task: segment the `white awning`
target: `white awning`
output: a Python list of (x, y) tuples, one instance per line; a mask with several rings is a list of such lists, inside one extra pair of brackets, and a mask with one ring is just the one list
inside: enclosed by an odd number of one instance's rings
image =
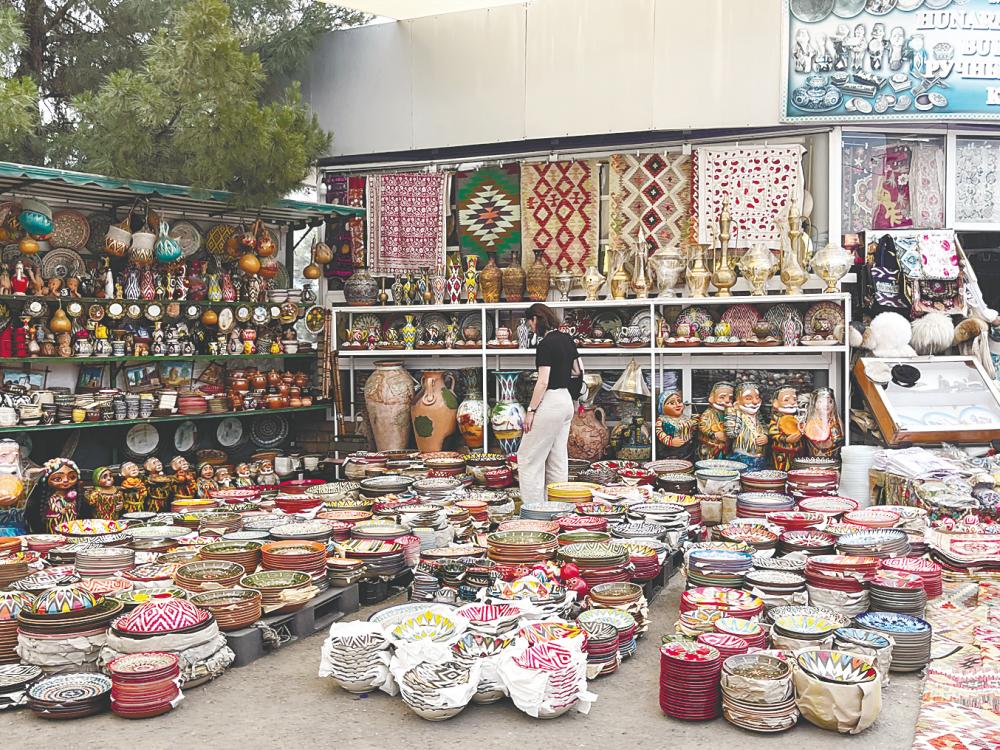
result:
[(331, 4), (338, 5), (369, 13), (378, 16), (399, 20), (403, 20), (441, 14), (529, 2), (531, 0), (320, 0)]

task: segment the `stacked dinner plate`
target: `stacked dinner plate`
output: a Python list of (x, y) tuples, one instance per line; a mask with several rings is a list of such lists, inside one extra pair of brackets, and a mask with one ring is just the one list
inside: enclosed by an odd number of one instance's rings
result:
[(771, 570), (759, 570), (755, 569), (747, 572), (745, 578), (745, 587), (761, 596), (767, 604), (772, 605), (794, 601), (794, 594), (806, 591), (806, 579), (804, 575), (793, 571)]
[(325, 542), (329, 540), (332, 534), (332, 527), (330, 522), (318, 519), (310, 521), (301, 521), (277, 525), (270, 529), (270, 534), (273, 539), (278, 541), (299, 540)]
[(199, 557), (204, 560), (217, 560), (239, 564), (248, 572), (254, 572), (260, 563), (262, 542), (251, 541), (225, 541), (212, 543), (202, 547), (199, 553)]
[(763, 469), (745, 472), (740, 476), (740, 484), (743, 492), (785, 493), (787, 473), (782, 471), (770, 469)]
[(911, 558), (896, 558), (882, 561), (882, 569), (916, 574), (922, 578), (927, 598), (931, 599), (941, 595), (942, 591), (942, 567), (929, 559)]
[(213, 614), (221, 631), (232, 631), (247, 627), (261, 618), (262, 597), (258, 590), (230, 588), (205, 591), (191, 596), (190, 601), (201, 609), (205, 609)]
[(798, 509), (802, 511), (822, 513), (829, 522), (839, 519), (844, 514), (858, 509), (858, 504), (854, 499), (830, 495), (806, 497), (798, 501)]
[(794, 552), (801, 552), (807, 555), (815, 555), (832, 554), (836, 547), (837, 537), (832, 534), (816, 530), (784, 531), (779, 537), (778, 550), (782, 555)]
[(645, 633), (648, 625), (646, 613), (648, 608), (642, 587), (638, 583), (628, 582), (599, 584), (590, 589), (589, 594), (590, 606), (594, 609), (620, 609), (630, 613), (635, 618), (639, 634)]
[(781, 528), (783, 532), (808, 530), (817, 528), (823, 525), (827, 518), (823, 513), (802, 511), (780, 511), (768, 514), (766, 519), (769, 524)]
[(868, 556), (879, 558), (885, 558), (906, 557), (910, 549), (908, 537), (904, 531), (897, 529), (873, 529), (844, 535), (839, 537), (837, 541), (837, 548), (838, 552), (845, 555)]
[(595, 544), (584, 543), (567, 545), (558, 549), (558, 561), (574, 563), (579, 569), (579, 575), (591, 588), (601, 583), (622, 582), (629, 581), (630, 576), (629, 565), (630, 558), (628, 549), (613, 543)]
[(819, 642), (827, 639), (830, 634), (840, 626), (840, 621), (831, 620), (819, 614), (783, 614), (772, 618), (773, 623), (772, 636), (781, 636), (799, 641), (814, 641)]
[(135, 563), (135, 551), (126, 547), (99, 547), (95, 546), (79, 551), (76, 556), (75, 566), (78, 574), (85, 578), (106, 578), (134, 567)]
[(202, 560), (181, 565), (174, 574), (174, 582), (177, 586), (191, 593), (197, 593), (219, 588), (230, 588), (238, 584), (239, 580), (246, 574), (245, 568), (237, 563), (220, 560)]
[(619, 650), (619, 636), (617, 628), (608, 622), (593, 621), (579, 623), (588, 635), (586, 648), (588, 667), (587, 679), (594, 679), (600, 676), (611, 674), (617, 670), (621, 661)]
[(558, 542), (555, 534), (543, 532), (525, 531), (501, 531), (487, 535), (487, 554), (488, 558), (498, 563), (509, 564), (521, 564), (546, 561), (553, 558), (558, 547)]
[(838, 489), (839, 483), (839, 475), (835, 469), (821, 468), (807, 468), (803, 469), (792, 469), (787, 473), (787, 493), (797, 500), (809, 497), (834, 494)]
[(0, 710), (24, 705), (26, 698), (25, 690), (42, 675), (42, 670), (38, 667), (30, 665), (12, 664), (2, 664), (0, 668)]
[(695, 549), (688, 550), (686, 557), (688, 586), (714, 586), (737, 589), (742, 588), (745, 574), (752, 566), (753, 558), (750, 552), (720, 549)]
[(725, 616), (747, 619), (754, 618), (762, 613), (765, 603), (759, 598), (745, 591), (736, 589), (713, 587), (694, 587), (682, 593), (680, 601), (680, 612), (687, 612), (694, 609), (706, 608), (720, 611)]
[(690, 515), (683, 504), (669, 502), (655, 502), (651, 503), (639, 503), (631, 505), (627, 512), (628, 519), (632, 521), (643, 521), (661, 524), (669, 531), (683, 531), (693, 522)]
[(778, 534), (764, 524), (742, 523), (730, 523), (721, 526), (715, 527), (714, 532), (721, 540), (735, 542), (743, 542), (754, 548), (756, 554), (774, 554), (778, 540)]
[[(714, 632), (714, 622), (724, 617), (725, 613), (716, 609), (704, 607), (679, 613), (675, 626), (676, 633), (693, 641), (699, 634), (707, 632)], [(662, 640), (663, 644), (669, 640)]]
[(535, 519), (548, 520), (558, 516), (574, 513), (576, 509), (575, 503), (555, 502), (548, 502), (546, 503), (526, 503), (521, 506), (520, 511), (520, 517), (527, 519)]
[(805, 560), (797, 557), (772, 557), (754, 556), (753, 561), (753, 567), (758, 570), (782, 570), (787, 571), (800, 572), (804, 570), (806, 562)]
[(932, 631), (931, 624), (920, 618), (905, 614), (888, 612), (866, 612), (855, 617), (855, 624), (859, 627), (875, 631), (884, 635), (891, 636), (894, 641), (891, 667), (891, 671), (914, 671), (925, 667), (930, 658)]
[(171, 585), (175, 573), (180, 563), (149, 563), (137, 566), (123, 573), (122, 577), (132, 582), (135, 588), (159, 588)]
[(900, 520), (900, 514), (893, 511), (881, 508), (868, 508), (845, 513), (841, 520), (845, 523), (869, 529), (886, 528), (892, 528), (896, 526)]
[(308, 573), (312, 578), (313, 584), (321, 589), (327, 588), (326, 571), (326, 548), (323, 543), (315, 541), (302, 541), (295, 540), (265, 543), (262, 547), (262, 569), (272, 571), (276, 570), (297, 571)]
[(166, 713), (173, 709), (182, 698), (179, 686), (180, 668), (178, 654), (163, 652), (140, 652), (133, 654), (125, 654), (112, 659), (107, 666), (112, 682), (111, 697), (111, 708), (114, 713), (125, 718), (148, 718)]
[(22, 610), (30, 611), (33, 607), (36, 597), (32, 594), (20, 591), (0, 591), (0, 664), (16, 663), (20, 660), (15, 650), (17, 645), (18, 615)]
[(770, 513), (795, 509), (795, 500), (788, 495), (769, 492), (742, 492), (737, 495), (737, 515), (746, 518), (765, 518)]
[(811, 605), (806, 606), (800, 605), (788, 605), (771, 608), (768, 612), (767, 617), (773, 624), (777, 619), (795, 616), (805, 616), (810, 618), (823, 619), (835, 623), (838, 628), (850, 626), (851, 618), (833, 610)]
[(16, 552), (0, 558), (0, 588), (5, 588), (9, 586), (13, 583), (28, 576), (30, 571), (29, 566), (29, 558), (24, 553)]
[[(633, 569), (631, 580), (641, 583), (653, 580), (660, 574), (662, 567), (659, 556), (658, 549), (649, 543), (655, 540), (620, 540), (615, 543), (628, 550), (631, 565)], [(659, 545), (661, 549), (665, 549), (664, 545)]]
[(720, 679), (723, 661), (718, 650), (710, 646), (697, 643), (670, 642), (661, 646), (660, 691), (659, 699), (661, 710), (670, 717), (685, 720), (705, 720), (717, 717), (720, 711)]
[(450, 495), (462, 487), (462, 481), (454, 477), (428, 477), (414, 482), (410, 487), (410, 491), (415, 492), (420, 499), (426, 503), (442, 502)]
[(615, 627), (618, 634), (618, 648), (620, 658), (624, 660), (637, 652), (636, 636), (638, 629), (638, 624), (634, 616), (623, 609), (609, 609), (599, 608), (587, 610), (579, 615), (578, 622), (582, 625), (593, 623), (605, 623)]
[(917, 531), (921, 531), (927, 527), (929, 523), (929, 514), (927, 509), (914, 506), (896, 505), (877, 506), (877, 510), (890, 511), (899, 514), (900, 518), (894, 527)]
[(766, 648), (766, 634), (760, 624), (754, 621), (728, 617), (717, 618), (713, 623), (713, 632), (739, 637), (747, 643), (748, 648), (761, 649)]
[(601, 485), (589, 482), (557, 482), (546, 485), (547, 500), (551, 502), (569, 503), (576, 504), (589, 503), (592, 499), (592, 491), (601, 489)]
[(790, 665), (784, 660), (766, 654), (747, 654), (728, 657), (724, 662), (721, 675), (722, 711), (725, 719), (736, 726), (756, 732), (780, 732), (791, 728), (796, 724), (799, 713), (796, 705)]
[(367, 576), (389, 578), (402, 572), (406, 568), (405, 554), (402, 547), (398, 543), (379, 540), (361, 539), (352, 539), (335, 545), (335, 549), (343, 556), (364, 561), (364, 569)]
[(362, 497), (375, 498), (390, 494), (399, 494), (406, 491), (416, 481), (414, 478), (401, 475), (389, 474), (363, 479), (359, 484), (359, 492)]
[(312, 585), (312, 577), (307, 573), (289, 570), (268, 570), (246, 576), (240, 581), (240, 586), (245, 589), (252, 589), (260, 592), (262, 606), (269, 614), (293, 612), (299, 609), (315, 596), (315, 589)]
[(610, 526), (610, 530), (612, 537), (619, 539), (651, 538), (662, 541), (668, 530), (664, 525), (647, 521), (634, 521), (614, 524)]
[(581, 543), (606, 543), (610, 542), (612, 538), (610, 532), (602, 531), (591, 531), (577, 530), (562, 533), (557, 536), (557, 541), (560, 547)]
[(419, 536), (423, 535), (427, 529), (411, 529), (398, 523), (390, 518), (373, 518), (372, 520), (360, 522), (354, 525), (351, 530), (351, 537), (355, 539), (362, 539), (387, 541), (413, 532)]
[(698, 635), (696, 639), (698, 643), (716, 648), (720, 653), (723, 659), (736, 655), (744, 654), (748, 651), (749, 646), (746, 640), (738, 636), (716, 632), (709, 632)]
[(101, 674), (85, 673), (71, 673), (44, 678), (34, 683), (28, 688), (27, 705), (35, 714), (43, 718), (54, 719), (67, 719), (84, 717), (103, 712), (108, 708), (112, 685), (111, 679)]
[(606, 519), (610, 525), (624, 521), (628, 511), (628, 506), (623, 504), (589, 503), (583, 503), (576, 506), (576, 512), (581, 515), (602, 518)]
[[(608, 527), (608, 522), (606, 518), (591, 516), (584, 516), (573, 514), (559, 515), (553, 520), (558, 523), (560, 530), (564, 532), (579, 530), (590, 531), (605, 531)], [(631, 519), (634, 520), (643, 520), (641, 519)]]
[(531, 531), (558, 534), (561, 529), (558, 519), (549, 521), (545, 520), (521, 519), (512, 519), (501, 522), (498, 526), (497, 531)]
[(923, 587), (923, 580), (919, 575), (891, 570), (879, 570), (869, 585), (869, 608), (873, 611), (904, 613), (918, 617), (923, 617), (928, 597)]
[(831, 608), (841, 612), (848, 616), (853, 616), (869, 608), (868, 584), (878, 567), (878, 559), (871, 557), (855, 557), (840, 555), (820, 555), (809, 558), (805, 571), (810, 603)]

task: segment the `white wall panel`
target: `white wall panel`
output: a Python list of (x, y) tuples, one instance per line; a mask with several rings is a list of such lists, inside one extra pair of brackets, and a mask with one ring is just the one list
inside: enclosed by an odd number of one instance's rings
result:
[(524, 138), (525, 12), (523, 4), (472, 13), (447, 14), (408, 22), (411, 32), (413, 111), (413, 148), (437, 147), (446, 144), (490, 143)]
[(653, 80), (653, 0), (542, 0), (528, 5), (525, 96), (525, 129), (528, 138), (648, 130), (652, 122), (651, 100), (648, 94)]
[(363, 154), (412, 148), (412, 100), (410, 33), (408, 24), (395, 23), (370, 26), (343, 32), (334, 32), (323, 37), (311, 59), (304, 90), (323, 127), (333, 132), (332, 154)]

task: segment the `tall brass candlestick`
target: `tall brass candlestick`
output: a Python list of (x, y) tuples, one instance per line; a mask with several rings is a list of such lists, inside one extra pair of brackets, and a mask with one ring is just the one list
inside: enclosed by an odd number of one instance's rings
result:
[(732, 296), (730, 290), (737, 280), (737, 275), (735, 271), (735, 264), (729, 255), (729, 243), (731, 236), (731, 218), (729, 210), (729, 200), (727, 195), (723, 200), (719, 221), (719, 256), (713, 256), (713, 267), (712, 282), (718, 289), (717, 296), (724, 297)]

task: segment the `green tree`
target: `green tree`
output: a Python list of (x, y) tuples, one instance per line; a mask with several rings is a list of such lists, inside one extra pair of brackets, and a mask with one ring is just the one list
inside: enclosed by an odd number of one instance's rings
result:
[(38, 118), (38, 93), (36, 85), (29, 77), (13, 75), (20, 52), (25, 43), (25, 37), (14, 9), (0, 9), (0, 152), (9, 153), (20, 152), (33, 134)]
[(297, 85), (289, 87), (280, 100), (264, 103), (258, 101), (267, 78), (258, 55), (245, 53), (230, 21), (229, 6), (222, 0), (189, 0), (170, 16), (165, 27), (144, 46), (142, 66), (111, 73), (97, 91), (76, 97), (72, 103), (79, 116), (79, 126), (66, 138), (77, 167), (101, 173), (233, 191), (242, 206), (257, 206), (286, 194), (305, 179), (310, 165), (329, 148), (329, 139), (301, 99)]

